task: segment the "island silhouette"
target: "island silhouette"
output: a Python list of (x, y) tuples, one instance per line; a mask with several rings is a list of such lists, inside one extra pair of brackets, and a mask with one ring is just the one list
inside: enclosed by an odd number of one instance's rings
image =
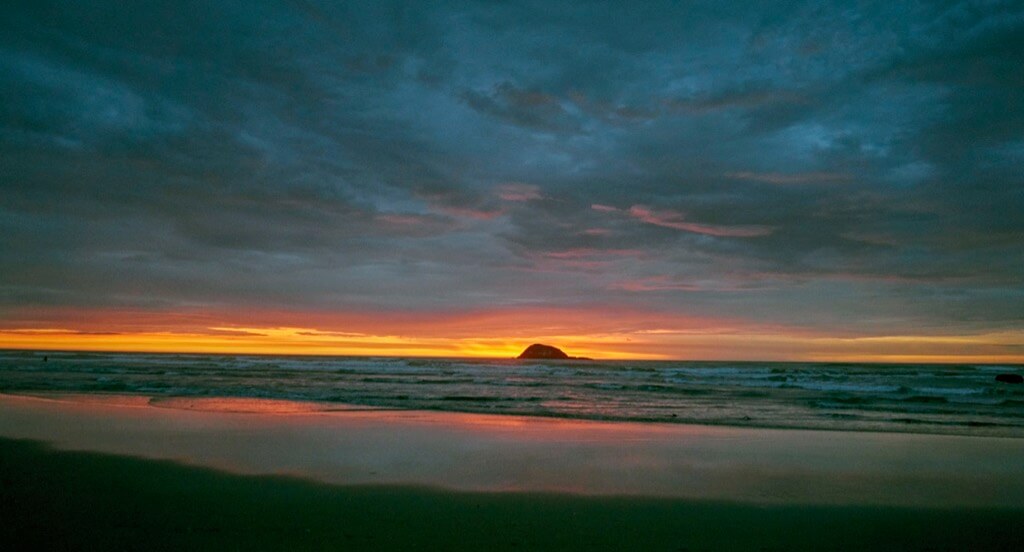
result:
[(558, 348), (553, 346), (542, 344), (532, 344), (523, 351), (516, 359), (554, 359), (577, 360), (592, 360), (586, 357), (578, 357), (570, 356)]

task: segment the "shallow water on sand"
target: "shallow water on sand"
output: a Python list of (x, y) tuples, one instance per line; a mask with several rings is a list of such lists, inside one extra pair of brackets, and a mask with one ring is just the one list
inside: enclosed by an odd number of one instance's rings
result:
[(745, 426), (807, 428), (1024, 437), (1024, 386), (998, 383), (993, 379), (998, 372), (1022, 372), (1021, 367), (965, 365), (781, 363), (750, 362), (546, 361), (218, 355), (69, 353), (0, 351), (0, 392), (61, 392), (141, 394), (158, 397), (244, 397), (254, 399), (278, 399), (377, 407), (610, 420), (674, 422)]

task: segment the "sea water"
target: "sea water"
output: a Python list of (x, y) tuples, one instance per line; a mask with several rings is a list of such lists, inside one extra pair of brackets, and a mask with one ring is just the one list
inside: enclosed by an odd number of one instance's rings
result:
[(0, 351), (0, 393), (116, 393), (166, 397), (242, 397), (334, 403), (384, 408), (436, 410), (589, 419), (749, 426), (933, 433), (1024, 437), (1024, 386), (995, 382), (995, 374), (1021, 371), (1021, 366), (963, 365), (757, 362), (499, 360), (416, 358), (92, 353)]

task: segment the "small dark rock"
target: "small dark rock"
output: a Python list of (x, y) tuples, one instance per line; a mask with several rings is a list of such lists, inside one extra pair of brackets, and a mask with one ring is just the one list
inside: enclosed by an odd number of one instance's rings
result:
[(568, 355), (556, 347), (542, 344), (532, 344), (517, 357), (519, 359), (555, 359), (578, 360), (593, 360), (586, 357), (576, 357)]
[(555, 347), (542, 344), (532, 344), (523, 351), (517, 358), (522, 359), (567, 359), (571, 358), (566, 353)]
[(1005, 383), (1018, 384), (1024, 383), (1024, 376), (1018, 374), (1014, 374), (1006, 373), (1004, 374), (999, 374), (995, 376), (995, 380), (1001, 382)]

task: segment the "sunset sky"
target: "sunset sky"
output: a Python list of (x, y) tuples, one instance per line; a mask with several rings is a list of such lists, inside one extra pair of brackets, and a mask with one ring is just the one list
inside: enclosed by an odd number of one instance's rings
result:
[(16, 348), (509, 357), (536, 340), (596, 358), (746, 359), (1024, 362), (1024, 5), (1020, 2), (443, 2), (211, 1), (148, 3), (9, 1), (0, 18), (0, 348)]

